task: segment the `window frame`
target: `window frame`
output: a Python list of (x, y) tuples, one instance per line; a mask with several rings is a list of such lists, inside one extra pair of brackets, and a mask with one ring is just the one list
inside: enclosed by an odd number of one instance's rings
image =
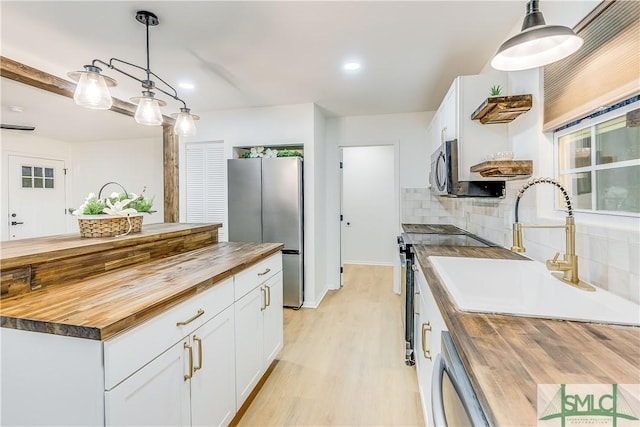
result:
[[(563, 174), (573, 174), (578, 173), (591, 172), (591, 187), (593, 190), (591, 195), (592, 209), (580, 209), (574, 207), (574, 211), (586, 214), (603, 215), (614, 217), (619, 217), (640, 218), (640, 213), (629, 212), (625, 211), (615, 211), (597, 210), (597, 197), (596, 172), (601, 170), (618, 169), (630, 166), (640, 166), (640, 159), (627, 160), (619, 162), (602, 164), (596, 164), (595, 160), (596, 152), (595, 148), (596, 140), (596, 129), (597, 125), (624, 115), (629, 112), (640, 108), (640, 101), (636, 101), (606, 113), (593, 118), (587, 118), (572, 126), (553, 132), (554, 178), (559, 181), (561, 176), (560, 171), (560, 155), (559, 142), (560, 138), (569, 134), (589, 128), (591, 129), (591, 141), (592, 147), (591, 154), (591, 165), (584, 167), (564, 169)], [(558, 198), (554, 198), (554, 210), (558, 211), (566, 209), (564, 206), (560, 206)]]

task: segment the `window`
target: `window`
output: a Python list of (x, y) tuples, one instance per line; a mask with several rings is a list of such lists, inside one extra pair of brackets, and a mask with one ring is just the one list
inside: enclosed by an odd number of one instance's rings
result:
[[(638, 216), (640, 212), (640, 130), (627, 113), (640, 108), (640, 101), (630, 105), (557, 132), (554, 138), (557, 153), (558, 179), (570, 193), (575, 210)], [(559, 206), (564, 206), (560, 201)]]
[(21, 176), (22, 188), (41, 188), (54, 189), (54, 169), (45, 167), (33, 166), (27, 166), (23, 165), (21, 168)]

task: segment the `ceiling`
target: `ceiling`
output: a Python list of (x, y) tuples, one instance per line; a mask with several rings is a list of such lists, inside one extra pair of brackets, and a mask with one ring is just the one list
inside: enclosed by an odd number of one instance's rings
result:
[[(41, 2), (4, 0), (0, 3), (1, 17), (2, 55), (61, 77), (96, 58), (107, 61), (113, 57), (145, 66), (145, 27), (134, 19), (136, 10), (150, 10), (158, 16), (161, 25), (150, 28), (151, 69), (166, 81), (171, 83), (195, 114), (217, 110), (315, 102), (330, 116), (342, 116), (399, 113), (435, 110), (455, 75), (478, 74), (500, 44), (524, 16), (526, 1), (323, 1), (319, 2), (229, 1), (121, 1)], [(71, 100), (48, 94), (45, 101), (38, 99), (38, 91), (20, 92), (21, 85), (2, 81), (2, 120), (36, 125), (38, 131), (46, 127), (59, 128), (57, 139), (64, 133), (62, 122), (75, 140), (104, 139), (109, 130), (113, 140), (119, 132), (135, 138), (158, 134), (158, 129), (137, 125), (129, 117), (103, 118), (118, 115), (112, 112), (96, 111), (80, 112)], [(110, 69), (104, 72), (119, 81), (111, 94), (123, 100), (140, 95), (140, 85)], [(341, 65), (348, 60), (359, 60), (363, 67), (355, 72), (345, 72)], [(8, 105), (24, 106), (26, 111), (19, 116), (6, 110)], [(180, 104), (165, 97), (169, 102), (163, 113), (176, 112)], [(176, 87), (181, 80), (193, 83), (196, 89), (186, 90)], [(50, 114), (29, 116), (31, 109), (44, 109), (43, 102)], [(98, 133), (95, 127), (104, 119), (108, 126)], [(73, 121), (61, 119), (64, 114), (74, 117)], [(86, 124), (88, 131), (79, 130)]]

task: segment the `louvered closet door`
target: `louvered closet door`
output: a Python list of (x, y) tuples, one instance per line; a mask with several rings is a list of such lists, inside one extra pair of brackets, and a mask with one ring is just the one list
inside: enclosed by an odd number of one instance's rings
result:
[[(223, 142), (209, 142), (205, 143), (186, 143), (186, 221), (190, 223), (224, 223), (226, 216), (226, 162)], [(227, 226), (218, 229), (220, 241), (227, 241)]]

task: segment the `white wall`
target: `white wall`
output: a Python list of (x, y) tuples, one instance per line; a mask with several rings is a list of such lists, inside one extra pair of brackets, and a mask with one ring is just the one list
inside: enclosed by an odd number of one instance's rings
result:
[[(322, 175), (322, 166), (324, 162), (324, 150), (322, 143), (324, 117), (313, 103), (280, 106), (207, 112), (200, 114), (201, 119), (198, 123), (198, 135), (180, 142), (180, 207), (184, 206), (184, 142), (191, 141), (224, 141), (227, 159), (233, 157), (234, 147), (254, 146), (304, 145), (304, 207), (305, 222), (304, 226), (305, 274), (304, 307), (317, 307), (327, 288), (322, 267), (324, 263), (324, 229), (322, 213), (322, 202), (324, 198), (324, 183), (318, 180), (318, 174)], [(181, 207), (181, 221), (184, 215)], [(320, 138), (319, 144), (315, 138)]]
[[(426, 187), (428, 180), (429, 160), (430, 152), (427, 145), (426, 128), (435, 112), (417, 112), (413, 113), (332, 118), (327, 120), (326, 146), (326, 183), (327, 193), (325, 214), (327, 219), (327, 251), (326, 260), (327, 278), (330, 289), (338, 289), (340, 285), (340, 256), (339, 252), (340, 242), (340, 191), (339, 148), (349, 146), (362, 146), (398, 144), (398, 178), (400, 187)], [(397, 232), (400, 232), (399, 223)]]
[[(163, 144), (161, 132), (158, 138), (76, 143), (72, 145), (73, 163), (71, 170), (72, 187), (70, 202), (70, 207), (76, 207), (80, 205), (90, 191), (97, 195), (101, 187), (108, 182), (116, 182), (122, 185), (127, 191), (139, 195), (146, 186), (146, 197), (154, 197), (153, 209), (157, 212), (144, 216), (144, 224), (164, 222)], [(102, 196), (107, 196), (113, 192), (121, 192), (120, 186), (110, 185), (104, 188)]]
[[(31, 133), (8, 130), (2, 130), (0, 134), (1, 139), (0, 154), (0, 216), (2, 219), (0, 227), (0, 240), (8, 240), (9, 236), (8, 225), (9, 212), (8, 211), (8, 156), (11, 154), (25, 156), (32, 156), (65, 161), (65, 167), (69, 168), (71, 164), (72, 154), (72, 144), (62, 141), (39, 137)], [(65, 196), (67, 205), (73, 200), (70, 195), (71, 189), (71, 181), (68, 176), (65, 180)], [(74, 223), (73, 218), (68, 218), (67, 225), (69, 227)]]

